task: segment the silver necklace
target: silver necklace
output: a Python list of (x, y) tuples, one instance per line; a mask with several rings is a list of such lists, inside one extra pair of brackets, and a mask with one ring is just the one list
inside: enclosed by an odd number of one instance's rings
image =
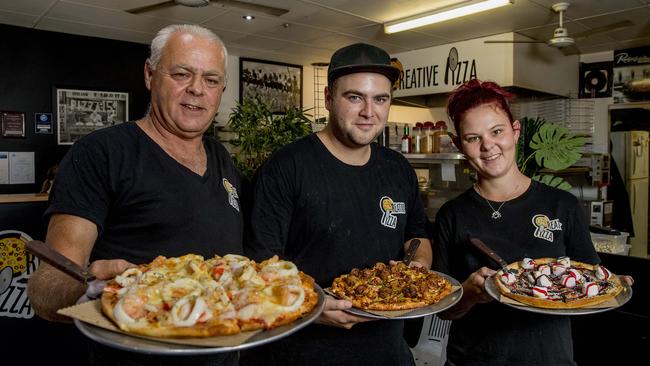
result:
[(501, 219), (502, 215), (500, 212), (501, 208), (503, 207), (505, 203), (509, 201), (511, 196), (517, 191), (518, 187), (518, 184), (513, 190), (505, 201), (504, 201), (499, 205), (498, 209), (495, 209), (487, 198), (485, 198), (478, 184), (475, 184), (476, 187), (480, 196), (484, 199), (492, 211), (493, 211), (491, 215), (492, 219), (496, 220)]

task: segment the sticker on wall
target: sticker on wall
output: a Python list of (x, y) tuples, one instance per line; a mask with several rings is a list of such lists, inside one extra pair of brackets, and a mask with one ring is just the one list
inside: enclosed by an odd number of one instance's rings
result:
[(34, 121), (35, 127), (35, 134), (53, 134), (52, 123), (52, 113), (35, 113), (35, 117)]
[(38, 266), (39, 262), (37, 258), (27, 251), (25, 244), (33, 239), (23, 232), (10, 230), (5, 231), (0, 231), (0, 317), (22, 318), (29, 319), (34, 316), (34, 312), (30, 305), (27, 293), (27, 283), (28, 279)]

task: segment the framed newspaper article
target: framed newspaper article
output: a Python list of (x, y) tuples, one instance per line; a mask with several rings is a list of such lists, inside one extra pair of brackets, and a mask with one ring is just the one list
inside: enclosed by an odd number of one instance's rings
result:
[(274, 113), (283, 113), (288, 109), (296, 108), (302, 110), (302, 85), (303, 81), (302, 72), (302, 66), (276, 62), (245, 58), (240, 58), (240, 102), (243, 103), (248, 100), (255, 99), (259, 99), (269, 105)]
[(58, 145), (70, 145), (83, 136), (93, 131), (127, 121), (129, 117), (129, 93), (125, 92), (60, 88), (54, 87), (54, 94), (58, 141)]

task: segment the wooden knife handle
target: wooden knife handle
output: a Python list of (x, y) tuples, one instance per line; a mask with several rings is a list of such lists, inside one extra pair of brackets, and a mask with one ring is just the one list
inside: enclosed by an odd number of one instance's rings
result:
[(84, 283), (90, 282), (96, 278), (89, 274), (86, 270), (65, 256), (51, 248), (45, 242), (34, 240), (27, 243), (26, 246), (31, 253), (47, 263), (78, 280)]
[(469, 241), (478, 249), (486, 255), (493, 260), (503, 268), (507, 267), (508, 263), (503, 260), (499, 255), (478, 238), (469, 238)]

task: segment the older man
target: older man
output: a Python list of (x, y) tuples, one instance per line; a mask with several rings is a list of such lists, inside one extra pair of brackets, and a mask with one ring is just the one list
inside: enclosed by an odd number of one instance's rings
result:
[[(217, 112), (226, 83), (227, 50), (221, 40), (208, 29), (191, 25), (172, 25), (161, 30), (151, 43), (151, 55), (144, 65), (145, 84), (151, 93), (151, 104), (147, 115), (139, 120), (96, 131), (76, 142), (61, 163), (46, 213), (49, 223), (46, 240), (49, 245), (82, 266), (87, 266), (98, 279), (112, 278), (134, 264), (149, 262), (158, 255), (173, 256), (195, 253), (210, 257), (215, 254), (242, 253), (243, 220), (239, 200), (242, 182), (241, 176), (224, 147), (214, 139), (203, 136)], [(57, 309), (73, 304), (86, 290), (85, 286), (47, 264), (43, 264), (30, 279), (28, 290), (32, 306), (39, 316), (52, 320), (63, 320), (56, 313)], [(237, 356), (233, 354), (209, 359), (169, 357), (165, 359), (107, 349), (94, 345), (91, 360), (96, 364), (126, 363), (130, 365), (171, 363), (176, 364), (235, 364)]]

